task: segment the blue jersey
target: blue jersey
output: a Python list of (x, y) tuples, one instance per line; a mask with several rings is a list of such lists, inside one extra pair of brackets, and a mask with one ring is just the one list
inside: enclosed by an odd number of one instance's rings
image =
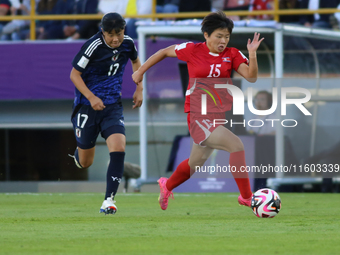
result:
[[(82, 73), (81, 77), (84, 81), (86, 85), (92, 93), (103, 101), (104, 105), (113, 104), (120, 100), (123, 79), (122, 79), (125, 67), (129, 59), (136, 60), (138, 56), (136, 48), (132, 39), (128, 36), (124, 36), (124, 39), (121, 45), (117, 48), (113, 48), (106, 44), (102, 32), (99, 32), (86, 42), (84, 44), (73, 60), (72, 64), (75, 69)], [(76, 87), (75, 92), (74, 107), (79, 104), (90, 105), (90, 102), (81, 94)]]

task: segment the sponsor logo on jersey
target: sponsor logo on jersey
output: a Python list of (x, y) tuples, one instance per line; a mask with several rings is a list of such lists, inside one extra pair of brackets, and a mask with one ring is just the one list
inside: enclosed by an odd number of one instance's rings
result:
[(81, 136), (81, 130), (78, 128), (76, 128), (75, 132), (77, 137), (80, 138)]
[(112, 57), (112, 61), (117, 61), (117, 60), (119, 57), (119, 53), (117, 54)]
[(124, 121), (122, 119), (119, 120), (121, 123), (122, 124), (124, 125)]
[(231, 62), (230, 57), (222, 57), (223, 62)]

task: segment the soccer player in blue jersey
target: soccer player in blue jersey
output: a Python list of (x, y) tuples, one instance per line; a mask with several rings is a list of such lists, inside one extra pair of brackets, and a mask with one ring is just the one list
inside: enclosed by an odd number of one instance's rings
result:
[[(141, 66), (133, 40), (129, 37), (124, 35), (124, 31), (126, 23), (122, 16), (117, 13), (108, 13), (103, 16), (101, 23), (101, 31), (96, 34), (85, 43), (72, 62), (73, 67), (71, 72), (70, 77), (76, 88), (73, 109), (73, 113), (71, 119), (73, 126), (77, 143), (77, 147), (73, 157), (78, 168), (86, 168), (92, 165), (94, 159), (96, 140), (99, 133), (106, 141), (110, 155), (110, 162), (108, 166), (106, 181), (107, 181), (106, 193), (100, 211), (106, 214), (114, 214), (117, 208), (113, 200), (116, 193), (123, 174), (126, 141), (125, 134), (123, 111), (121, 100), (122, 78), (125, 67), (130, 58), (134, 72)], [(137, 84), (136, 90), (133, 96), (133, 108), (141, 107), (143, 99), (143, 86), (141, 82)]]

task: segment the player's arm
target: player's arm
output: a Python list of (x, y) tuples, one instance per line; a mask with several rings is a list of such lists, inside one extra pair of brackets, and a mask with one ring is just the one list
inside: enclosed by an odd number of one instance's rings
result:
[[(136, 89), (133, 96), (133, 104), (134, 102), (133, 109), (134, 109), (141, 106), (143, 101), (143, 84), (141, 80), (139, 83), (136, 83)], [(131, 60), (133, 72), (135, 72), (141, 67), (141, 63), (139, 58), (138, 56), (135, 60)]]
[(158, 51), (150, 57), (148, 59), (138, 70), (133, 73), (132, 77), (133, 81), (137, 84), (142, 81), (144, 73), (150, 68), (167, 57), (177, 57), (175, 50), (176, 45), (172, 45), (168, 47), (160, 50)]
[(72, 68), (70, 76), (71, 81), (73, 82), (75, 86), (79, 91), (83, 95), (88, 99), (90, 103), (92, 108), (97, 111), (98, 110), (103, 110), (105, 107), (101, 99), (95, 96), (88, 88), (84, 82), (81, 76), (82, 73), (74, 68)]
[(243, 63), (238, 67), (237, 72), (242, 76), (248, 81), (253, 83), (256, 82), (257, 78), (258, 70), (258, 66), (256, 52), (260, 44), (264, 39), (265, 38), (263, 38), (259, 40), (260, 34), (255, 32), (254, 35), (253, 41), (252, 42), (249, 38), (248, 40), (247, 47), (249, 54), (249, 65)]

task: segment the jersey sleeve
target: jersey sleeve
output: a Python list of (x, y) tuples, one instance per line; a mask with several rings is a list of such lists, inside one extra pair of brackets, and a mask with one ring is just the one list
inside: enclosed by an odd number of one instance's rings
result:
[(239, 50), (235, 48), (232, 48), (232, 68), (236, 71), (242, 63), (249, 64), (249, 61), (247, 57)]
[(77, 70), (80, 72), (83, 72), (86, 68), (91, 59), (95, 54), (95, 52), (98, 47), (98, 46), (102, 44), (102, 42), (99, 38), (95, 40), (88, 41), (83, 45), (81, 49), (74, 58), (72, 62), (72, 66)]
[(130, 60), (134, 61), (135, 60), (137, 59), (138, 55), (138, 53), (135, 45), (133, 41), (131, 43), (132, 50), (131, 51), (130, 57), (129, 55)]
[(184, 43), (176, 45), (175, 50), (177, 57), (177, 58), (186, 62), (188, 62), (190, 60), (191, 56), (192, 53), (195, 45), (193, 42), (187, 42), (185, 43)]

